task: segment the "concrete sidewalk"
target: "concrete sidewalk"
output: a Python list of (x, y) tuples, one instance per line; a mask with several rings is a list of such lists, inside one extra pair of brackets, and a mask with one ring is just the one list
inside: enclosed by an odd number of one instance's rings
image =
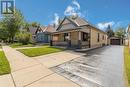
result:
[(79, 57), (83, 55), (82, 53), (78, 53), (70, 51), (64, 51), (62, 52), (54, 53), (46, 55), (36, 57), (32, 57), (35, 59), (40, 62), (40, 63), (44, 65), (48, 68), (50, 68), (58, 65), (66, 62), (74, 59)]
[(0, 50), (1, 51), (2, 51), (1, 47)]
[[(69, 80), (68, 80), (63, 77), (58, 75), (49, 69), (48, 68), (62, 63), (66, 61), (68, 61), (75, 58), (79, 56), (80, 55), (74, 55), (76, 54), (71, 55), (71, 53), (63, 52), (56, 53), (44, 56), (41, 56), (37, 58), (39, 59), (31, 58), (30, 58), (26, 56), (12, 48), (8, 46), (3, 46), (3, 51), (4, 51), (6, 56), (10, 63), (11, 69), (11, 74), (2, 76), (0, 78), (0, 86), (5, 87), (24, 87), (22, 86), (31, 87), (80, 87), (71, 81)], [(71, 58), (72, 57), (74, 58)], [(44, 61), (45, 60), (47, 61)]]
[(4, 51), (7, 58), (10, 63), (12, 72), (25, 68), (35, 65), (39, 64), (34, 60), (26, 56), (19, 52), (14, 49), (10, 48), (12, 47), (7, 46), (3, 46), (3, 51)]

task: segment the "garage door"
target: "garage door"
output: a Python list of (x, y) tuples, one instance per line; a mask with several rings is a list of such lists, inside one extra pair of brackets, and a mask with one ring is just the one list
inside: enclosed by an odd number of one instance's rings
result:
[(120, 39), (111, 39), (111, 45), (120, 45)]

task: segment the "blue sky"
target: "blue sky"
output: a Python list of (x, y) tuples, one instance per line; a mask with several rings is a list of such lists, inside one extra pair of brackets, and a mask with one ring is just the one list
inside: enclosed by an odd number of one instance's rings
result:
[(16, 7), (21, 10), (25, 18), (28, 22), (38, 22), (43, 25), (49, 25), (47, 24), (57, 23), (58, 18), (71, 15), (73, 14), (73, 15), (77, 14), (82, 17), (89, 21), (91, 23), (100, 28), (104, 30), (107, 26), (109, 23), (114, 29), (120, 26), (127, 27), (130, 22), (130, 0), (15, 0)]

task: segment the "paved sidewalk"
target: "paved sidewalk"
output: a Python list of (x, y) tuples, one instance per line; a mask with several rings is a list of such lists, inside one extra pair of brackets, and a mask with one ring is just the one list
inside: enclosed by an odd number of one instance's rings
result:
[(26, 56), (19, 52), (14, 49), (10, 48), (12, 47), (7, 46), (3, 46), (3, 51), (4, 51), (6, 56), (10, 63), (12, 70), (11, 68), (12, 72), (25, 68), (35, 65), (39, 64), (34, 60)]
[(46, 55), (36, 57), (32, 57), (35, 59), (40, 62), (40, 63), (44, 65), (48, 68), (50, 68), (58, 65), (66, 62), (74, 59), (79, 57), (83, 55), (82, 53), (78, 53), (70, 51), (64, 51), (62, 52), (54, 53)]
[[(75, 57), (74, 55), (76, 54), (70, 55), (71, 53), (64, 52), (56, 54), (56, 53), (44, 56), (40, 56), (38, 59), (32, 58), (30, 58), (26, 56), (12, 48), (8, 46), (3, 46), (3, 51), (4, 51), (6, 56), (10, 63), (11, 67), (11, 71), (12, 73), (7, 75), (1, 76), (0, 77), (0, 86), (5, 87), (37, 87), (80, 87), (71, 81), (69, 80), (68, 80), (63, 77), (58, 75), (49, 69), (48, 68), (69, 60), (73, 58), (68, 59), (70, 58), (69, 57), (77, 58), (77, 54)], [(50, 58), (54, 58), (52, 60), (58, 61), (60, 62), (49, 61), (52, 59)], [(45, 63), (45, 61), (41, 61), (39, 60), (45, 60), (49, 62)], [(56, 58), (59, 54), (59, 58), (61, 59)], [(54, 62), (54, 64), (51, 64), (49, 63)], [(63, 58), (64, 61), (63, 62), (61, 58)], [(47, 63), (50, 64), (50, 65), (47, 66)], [(66, 57), (67, 59), (64, 58)]]
[(11, 76), (9, 73), (8, 75), (4, 75), (0, 76), (0, 87), (15, 87)]
[(33, 47), (23, 47), (13, 48), (16, 49), (26, 49), (35, 48), (39, 48), (43, 46), (35, 46)]
[(1, 47), (0, 50), (1, 51), (2, 51)]

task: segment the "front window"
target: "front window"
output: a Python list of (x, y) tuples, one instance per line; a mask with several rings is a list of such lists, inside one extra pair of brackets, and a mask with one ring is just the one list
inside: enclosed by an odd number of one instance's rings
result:
[(64, 33), (64, 41), (67, 41), (68, 39), (67, 40), (68, 34), (69, 33)]
[(83, 32), (82, 35), (82, 41), (88, 41), (88, 33)]

